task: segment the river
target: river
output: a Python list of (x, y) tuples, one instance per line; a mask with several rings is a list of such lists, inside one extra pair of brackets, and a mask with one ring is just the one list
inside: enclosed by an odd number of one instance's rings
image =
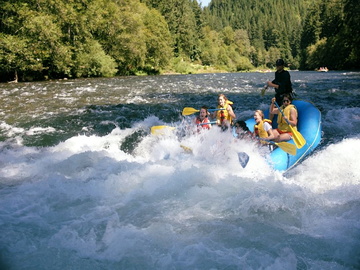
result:
[[(218, 94), (223, 93), (233, 102), (237, 119), (244, 120), (252, 117), (254, 109), (268, 109), (274, 91), (269, 89), (263, 97), (259, 94), (266, 80), (273, 79), (274, 73), (239, 73), (102, 78), (7, 84), (0, 85), (0, 269), (251, 269), (360, 269), (360, 72), (341, 71), (319, 72), (290, 71), (297, 98), (313, 102), (322, 113), (323, 140), (315, 152), (292, 170), (284, 174), (270, 168), (255, 145), (244, 142), (234, 143), (234, 138), (227, 138), (215, 129), (210, 130), (211, 136), (189, 136), (185, 124), (192, 121), (192, 116), (184, 117), (180, 114), (185, 106), (198, 109), (203, 105), (215, 108)], [(252, 154), (248, 166), (242, 168), (234, 156), (234, 151), (244, 151)], [(175, 131), (155, 136), (150, 133), (150, 127), (158, 125), (177, 127)], [(179, 144), (193, 148), (193, 154), (186, 153)]]

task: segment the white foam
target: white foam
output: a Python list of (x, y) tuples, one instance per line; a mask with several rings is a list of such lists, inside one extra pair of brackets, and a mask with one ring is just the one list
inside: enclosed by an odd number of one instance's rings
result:
[[(53, 147), (37, 148), (2, 144), (0, 155), (1, 206), (0, 213), (9, 238), (3, 237), (4, 243), (18, 243), (9, 247), (12, 252), (31, 255), (33, 249), (15, 233), (18, 228), (5, 225), (13, 220), (29, 229), (20, 236), (37, 243), (46, 243), (45, 247), (36, 243), (36, 254), (53, 250), (66, 251), (75, 256), (115, 262), (137, 258), (136, 265), (145, 258), (147, 264), (158, 264), (163, 270), (173, 265), (190, 267), (196, 260), (199, 264), (220, 265), (224, 263), (240, 266), (239, 260), (248, 266), (246, 257), (256, 261), (261, 268), (296, 265), (293, 252), (285, 247), (279, 256), (268, 256), (268, 252), (277, 244), (277, 238), (307, 235), (311, 244), (321, 246), (320, 237), (349, 242), (344, 236), (335, 234), (333, 230), (346, 228), (346, 234), (353, 237), (356, 224), (345, 217), (334, 220), (341, 212), (327, 210), (330, 205), (345, 205), (353, 200), (359, 200), (359, 174), (356, 165), (356, 158), (343, 153), (359, 149), (359, 139), (348, 139), (324, 149), (302, 163), (288, 177), (272, 171), (255, 145), (247, 141), (235, 140), (230, 133), (221, 133), (217, 128), (196, 136), (189, 136), (179, 139), (174, 131), (158, 136), (146, 135), (131, 155), (122, 151), (120, 147), (125, 138), (137, 130), (157, 121), (156, 117), (150, 118), (132, 128), (123, 130), (117, 128), (104, 137), (77, 135)], [(243, 151), (250, 155), (250, 160), (245, 169), (241, 167), (237, 158), (238, 151)], [(254, 239), (270, 247), (248, 249), (238, 243), (246, 242), (256, 246)], [(179, 144), (193, 148), (191, 154), (185, 152)], [(34, 228), (43, 228), (36, 236), (31, 233)], [(348, 214), (354, 216), (356, 209), (347, 208)], [(151, 257), (158, 257), (154, 262)]]
[(0, 128), (5, 135), (10, 138), (19, 134), (22, 134), (24, 131), (24, 129), (22, 128), (15, 127), (6, 123), (2, 121), (0, 123)]
[[(360, 153), (360, 138), (355, 138), (351, 139), (345, 139), (339, 143), (330, 145), (324, 149), (311, 156), (291, 172), (292, 177), (288, 181), (304, 187), (316, 193), (322, 193), (347, 187), (352, 187), (360, 185), (360, 175), (358, 155), (357, 153)], [(355, 190), (354, 194), (356, 198), (360, 194)], [(351, 191), (347, 200), (351, 198)]]

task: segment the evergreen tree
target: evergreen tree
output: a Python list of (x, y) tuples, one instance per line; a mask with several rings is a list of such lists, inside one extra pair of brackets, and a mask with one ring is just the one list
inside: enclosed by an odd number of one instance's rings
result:
[(355, 27), (359, 25), (360, 17), (359, 5), (352, 0), (325, 0), (321, 1), (317, 1), (310, 9), (305, 21), (301, 43), (301, 47), (303, 51), (302, 58), (302, 63), (301, 67), (305, 69), (314, 69), (320, 66), (327, 66), (331, 69), (358, 68), (360, 60), (359, 49), (359, 29)]
[(248, 70), (254, 67), (263, 66), (273, 67), (276, 59), (281, 57), (294, 68), (314, 69), (321, 65), (327, 66), (333, 69), (359, 68), (360, 64), (360, 10), (357, 0), (271, 0), (266, 1), (248, 0), (212, 0), (208, 7), (201, 8), (197, 0), (28, 0), (0, 0), (0, 75), (3, 80), (22, 80), (69, 77), (110, 76), (117, 74), (134, 74), (141, 72), (156, 74), (170, 63), (181, 66), (181, 72), (188, 72), (183, 63), (195, 62), (210, 65), (230, 71)]

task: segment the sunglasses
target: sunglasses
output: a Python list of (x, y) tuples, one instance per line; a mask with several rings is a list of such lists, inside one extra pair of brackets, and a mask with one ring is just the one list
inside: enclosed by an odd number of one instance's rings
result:
[(290, 102), (290, 100), (283, 100), (284, 104), (286, 102)]

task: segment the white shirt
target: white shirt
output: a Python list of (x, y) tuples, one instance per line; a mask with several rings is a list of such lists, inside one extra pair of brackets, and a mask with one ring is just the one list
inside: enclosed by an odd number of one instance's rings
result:
[(272, 130), (272, 127), (269, 123), (264, 121), (264, 129), (267, 133), (271, 128)]

